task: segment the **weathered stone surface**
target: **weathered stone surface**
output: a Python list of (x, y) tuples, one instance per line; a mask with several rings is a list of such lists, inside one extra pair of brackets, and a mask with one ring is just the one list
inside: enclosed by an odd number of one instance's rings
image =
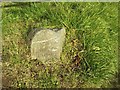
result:
[(48, 29), (44, 29), (37, 32), (32, 39), (31, 44), (31, 57), (32, 59), (36, 59), (40, 60), (44, 63), (51, 63), (49, 62), (53, 63), (56, 62), (60, 60), (60, 53), (62, 52), (62, 48), (65, 37), (65, 30), (64, 28), (62, 29), (57, 30), (59, 29), (52, 29), (54, 30)]

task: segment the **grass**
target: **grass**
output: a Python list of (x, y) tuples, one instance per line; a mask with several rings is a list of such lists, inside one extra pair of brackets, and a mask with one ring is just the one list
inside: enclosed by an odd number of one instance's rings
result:
[[(2, 18), (2, 24), (3, 46), (2, 58), (3, 62), (3, 87), (13, 87), (26, 88), (24, 87), (31, 88), (29, 87), (36, 88), (34, 87), (43, 88), (57, 88), (64, 87), (73, 88), (77, 87), (82, 88), (91, 88), (112, 87), (111, 80), (114, 80), (115, 75), (118, 71), (117, 60), (117, 52), (118, 44), (117, 40), (118, 32), (118, 3), (87, 3), (77, 2), (71, 3), (63, 2), (59, 3), (55, 2), (44, 3), (46, 2), (36, 3), (32, 2), (32, 3), (25, 2), (20, 3), (2, 3), (3, 7)], [(66, 27), (66, 35), (65, 42), (61, 56), (61, 63), (56, 64), (51, 66), (51, 65), (46, 66), (41, 62), (37, 60), (31, 60), (30, 55), (30, 49), (26, 42), (28, 31), (38, 27), (50, 28), (53, 27)]]

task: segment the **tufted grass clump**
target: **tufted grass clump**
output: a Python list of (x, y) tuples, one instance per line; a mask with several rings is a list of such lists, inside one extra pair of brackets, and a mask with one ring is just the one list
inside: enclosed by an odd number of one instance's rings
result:
[[(117, 57), (118, 42), (117, 38), (118, 34), (118, 3), (89, 3), (75, 2), (71, 3), (65, 2), (22, 2), (21, 3), (17, 2), (12, 3), (4, 2), (2, 5), (2, 23), (3, 47), (2, 57), (3, 63), (3, 87), (7, 87), (30, 88), (59, 88), (63, 87), (72, 88), (98, 88), (113, 87), (111, 81), (114, 80), (115, 76), (118, 72)], [(66, 30), (66, 36), (61, 57), (61, 62), (53, 65), (45, 65), (41, 62), (37, 60), (32, 60), (30, 56), (30, 51), (26, 40), (28, 36), (29, 31), (33, 29), (38, 27), (42, 27), (46, 28), (53, 27), (64, 27)]]

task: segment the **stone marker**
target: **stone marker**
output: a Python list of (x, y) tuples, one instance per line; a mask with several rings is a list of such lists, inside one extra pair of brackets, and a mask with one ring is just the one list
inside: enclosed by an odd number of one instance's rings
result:
[(51, 63), (58, 62), (60, 59), (60, 54), (62, 51), (62, 47), (64, 42), (65, 36), (65, 29), (63, 28), (61, 29), (44, 29), (37, 31), (37, 32), (34, 36), (31, 41), (31, 57), (32, 59), (36, 59), (40, 60), (44, 63)]

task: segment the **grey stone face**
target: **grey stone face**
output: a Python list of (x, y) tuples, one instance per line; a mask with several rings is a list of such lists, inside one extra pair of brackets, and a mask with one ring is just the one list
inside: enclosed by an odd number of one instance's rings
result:
[(51, 30), (52, 29), (45, 29), (38, 31), (34, 36), (32, 39), (31, 44), (31, 57), (32, 59), (36, 59), (40, 60), (44, 63), (52, 63), (56, 62), (60, 60), (60, 54), (62, 51), (62, 47), (64, 42), (65, 36), (65, 29), (58, 29), (60, 30), (55, 29)]

